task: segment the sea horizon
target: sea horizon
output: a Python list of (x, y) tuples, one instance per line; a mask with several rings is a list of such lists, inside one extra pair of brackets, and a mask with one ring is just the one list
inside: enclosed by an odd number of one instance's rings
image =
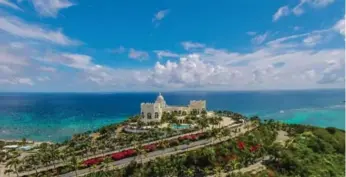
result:
[[(140, 102), (154, 102), (159, 92), (153, 91), (151, 92), (123, 92), (101, 93), (97, 92), (79, 93), (56, 93), (52, 92), (48, 93), (31, 92), (27, 93), (19, 92), (0, 92), (0, 139), (18, 139), (25, 138), (37, 141), (47, 141), (60, 142), (68, 139), (74, 134), (88, 131), (92, 131), (103, 126), (114, 123), (119, 123), (140, 112)], [(247, 116), (258, 115), (262, 119), (272, 119), (288, 123), (294, 123), (312, 125), (322, 127), (336, 127), (341, 129), (345, 129), (345, 102), (345, 94), (343, 89), (315, 89), (311, 90), (304, 90), (248, 91), (177, 91), (171, 92), (163, 91), (162, 93), (169, 105), (187, 105), (190, 100), (207, 100), (207, 110), (227, 110), (240, 113)]]
[(53, 94), (61, 94), (59, 93), (66, 94), (70, 94), (68, 93), (75, 94), (90, 94), (101, 94), (106, 93), (110, 94), (115, 93), (162, 93), (186, 92), (265, 92), (278, 91), (283, 92), (288, 91), (321, 91), (336, 90), (340, 90), (345, 91), (345, 88), (309, 88), (291, 89), (287, 89), (284, 88), (280, 89), (258, 89), (238, 90), (187, 90), (153, 90), (133, 90), (129, 91), (125, 90), (111, 91), (74, 91), (44, 91), (0, 91), (0, 94), (4, 93), (6, 94), (10, 93), (14, 93), (21, 94), (19, 93), (28, 94), (34, 93), (41, 94), (46, 94), (44, 93)]

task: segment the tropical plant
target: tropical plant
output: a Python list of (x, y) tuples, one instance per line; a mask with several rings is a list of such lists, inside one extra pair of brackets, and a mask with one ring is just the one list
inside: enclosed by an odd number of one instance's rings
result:
[(19, 175), (18, 170), (20, 166), (22, 163), (21, 159), (20, 161), (18, 157), (13, 157), (15, 158), (12, 158), (7, 162), (5, 167), (8, 168), (13, 169), (13, 170), (16, 174), (17, 177), (19, 177)]

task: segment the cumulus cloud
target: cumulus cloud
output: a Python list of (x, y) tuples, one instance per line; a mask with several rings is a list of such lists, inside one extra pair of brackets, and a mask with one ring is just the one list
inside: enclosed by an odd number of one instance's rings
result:
[(334, 30), (345, 36), (345, 19), (344, 18), (340, 20), (333, 26), (333, 28)]
[(164, 64), (157, 62), (155, 66), (151, 71), (146, 81), (147, 84), (154, 85), (158, 87), (173, 87), (177, 88), (186, 87), (201, 87), (213, 85), (224, 85), (229, 84), (232, 79), (238, 75), (238, 71), (232, 71), (227, 68), (217, 65), (213, 65), (209, 63), (204, 62), (200, 59), (199, 55), (193, 54), (181, 58), (178, 62), (174, 62), (168, 61)]
[(128, 57), (133, 59), (140, 60), (144, 60), (148, 58), (149, 56), (149, 54), (147, 52), (139, 50), (134, 50), (136, 49), (131, 48), (129, 51)]
[(0, 0), (0, 5), (6, 6), (12, 8), (16, 10), (23, 10), (21, 8), (16, 5), (16, 4), (11, 2), (8, 0)]
[(71, 39), (65, 35), (63, 33), (61, 29), (57, 30), (52, 30), (42, 27), (38, 25), (32, 24), (27, 23), (18, 18), (10, 16), (1, 16), (0, 19), (0, 30), (1, 30), (15, 36), (19, 36), (19, 37), (38, 40), (50, 42), (55, 44), (64, 45), (76, 45), (81, 43), (77, 41), (72, 39)]
[(204, 48), (205, 46), (204, 44), (188, 41), (184, 41), (186, 42), (182, 42), (181, 44), (185, 50), (189, 50), (193, 49)]
[(171, 58), (175, 58), (179, 57), (179, 54), (174, 53), (167, 50), (156, 50), (154, 51), (159, 59), (163, 58), (164, 57)]
[(278, 20), (282, 17), (284, 16), (288, 16), (290, 14), (290, 10), (288, 6), (283, 6), (279, 8), (273, 16), (272, 19), (274, 22)]
[(322, 35), (318, 34), (316, 35), (310, 35), (303, 40), (303, 41), (305, 45), (310, 47), (314, 46), (320, 42), (322, 38)]
[(30, 1), (32, 3), (35, 9), (38, 13), (40, 16), (47, 17), (57, 17), (58, 14), (60, 10), (68, 8), (75, 5), (75, 4), (71, 2), (68, 0), (27, 0)]
[(258, 35), (253, 38), (252, 38), (251, 42), (256, 45), (262, 44), (267, 38), (269, 34), (269, 32), (266, 32), (263, 34)]

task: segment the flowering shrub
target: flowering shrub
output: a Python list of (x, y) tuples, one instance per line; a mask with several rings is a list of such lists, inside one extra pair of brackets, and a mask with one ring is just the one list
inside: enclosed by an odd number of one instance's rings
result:
[(254, 145), (250, 147), (250, 152), (254, 152), (258, 150), (260, 148), (260, 144), (256, 144), (258, 145)]
[(157, 146), (156, 144), (148, 144), (150, 145), (146, 145), (145, 144), (144, 149), (149, 152), (156, 150)]
[(121, 152), (113, 153), (111, 156), (112, 159), (115, 160), (120, 160), (126, 157), (126, 155), (123, 151)]
[(243, 150), (245, 147), (245, 143), (241, 141), (238, 141), (237, 145), (238, 149)]
[(99, 157), (100, 158), (95, 158), (89, 159), (83, 162), (83, 165), (88, 166), (97, 165), (103, 162), (103, 158)]

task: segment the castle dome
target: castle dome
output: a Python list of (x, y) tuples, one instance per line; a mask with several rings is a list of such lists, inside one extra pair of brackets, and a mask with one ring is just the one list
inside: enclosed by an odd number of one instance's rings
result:
[(164, 100), (164, 98), (161, 94), (160, 92), (158, 98), (157, 96), (156, 102), (163, 102)]

